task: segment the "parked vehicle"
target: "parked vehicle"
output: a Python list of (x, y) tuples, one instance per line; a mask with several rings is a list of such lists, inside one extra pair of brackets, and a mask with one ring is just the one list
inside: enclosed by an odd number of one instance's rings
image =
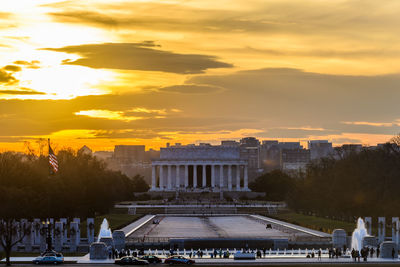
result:
[(140, 259), (148, 261), (150, 264), (157, 263), (162, 263), (162, 261), (159, 257), (152, 255), (147, 255), (140, 257)]
[(144, 260), (131, 256), (125, 256), (119, 259), (116, 259), (114, 263), (120, 265), (148, 265), (149, 263), (148, 261)]
[(59, 253), (51, 255), (52, 254), (45, 254), (41, 256), (35, 258), (32, 262), (35, 264), (60, 264), (64, 263), (64, 258), (62, 254)]
[(178, 256), (178, 255), (176, 256), (172, 256), (166, 259), (165, 259), (164, 263), (172, 265), (173, 264), (194, 264), (195, 262), (194, 260), (186, 258), (182, 256)]

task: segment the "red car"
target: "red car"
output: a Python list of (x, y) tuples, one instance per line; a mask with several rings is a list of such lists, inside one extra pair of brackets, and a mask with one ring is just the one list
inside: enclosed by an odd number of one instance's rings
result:
[(164, 263), (167, 264), (171, 264), (169, 265), (176, 264), (186, 264), (190, 265), (195, 263), (195, 261), (184, 257), (182, 256), (174, 255), (176, 256), (172, 256), (166, 259), (165, 259)]

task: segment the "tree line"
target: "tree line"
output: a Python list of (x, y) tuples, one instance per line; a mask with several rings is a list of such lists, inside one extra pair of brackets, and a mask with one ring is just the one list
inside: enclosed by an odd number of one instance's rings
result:
[(311, 162), (303, 173), (294, 176), (290, 176), (278, 170), (258, 177), (249, 187), (256, 191), (266, 192), (266, 200), (281, 200), (286, 201), (289, 207), (295, 211), (322, 216), (327, 216), (345, 220), (358, 216), (385, 216), (389, 217), (399, 216), (400, 208), (400, 196), (399, 192), (400, 184), (400, 151), (395, 137), (394, 141), (374, 149), (364, 149), (360, 152), (352, 152), (344, 154), (340, 158), (330, 157)]
[(30, 218), (37, 217), (41, 218), (52, 217), (56, 218), (65, 217), (88, 217), (107, 212), (118, 201), (133, 199), (133, 192), (144, 192), (149, 188), (141, 176), (130, 178), (120, 172), (108, 170), (104, 162), (98, 160), (90, 155), (83, 153), (76, 153), (71, 150), (62, 150), (57, 154), (59, 169), (57, 173), (50, 175), (48, 157), (8, 152), (0, 153), (0, 218)]

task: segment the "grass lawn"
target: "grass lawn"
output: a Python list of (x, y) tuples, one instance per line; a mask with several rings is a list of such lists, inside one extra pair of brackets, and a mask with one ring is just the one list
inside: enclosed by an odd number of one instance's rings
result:
[(312, 229), (330, 233), (335, 229), (344, 229), (348, 233), (353, 231), (356, 227), (356, 222), (352, 223), (324, 218), (313, 216), (305, 215), (293, 212), (286, 212), (288, 213), (283, 213), (270, 216), (271, 217), (284, 221), (305, 227)]

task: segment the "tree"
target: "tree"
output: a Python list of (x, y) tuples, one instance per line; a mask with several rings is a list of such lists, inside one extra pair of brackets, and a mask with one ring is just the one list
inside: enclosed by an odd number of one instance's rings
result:
[(286, 200), (287, 196), (291, 189), (294, 182), (292, 177), (285, 173), (279, 170), (274, 170), (270, 172), (262, 175), (249, 184), (249, 188), (253, 191), (260, 192), (266, 192), (266, 199), (276, 201), (281, 201)]
[(132, 178), (132, 185), (135, 193), (136, 192), (146, 192), (150, 189), (149, 185), (145, 182), (144, 177), (140, 175), (137, 175)]

